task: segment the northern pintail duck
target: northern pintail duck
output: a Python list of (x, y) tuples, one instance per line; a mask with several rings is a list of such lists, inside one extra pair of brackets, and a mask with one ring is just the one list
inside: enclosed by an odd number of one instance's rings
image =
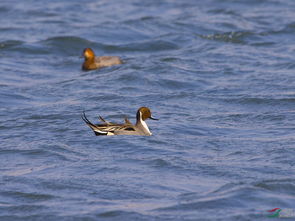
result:
[(104, 123), (102, 124), (94, 124), (89, 121), (86, 116), (84, 112), (83, 113), (82, 118), (87, 125), (94, 131), (95, 135), (99, 136), (100, 135), (143, 135), (148, 136), (152, 135), (145, 121), (146, 119), (159, 120), (152, 117), (150, 109), (146, 107), (142, 107), (138, 109), (136, 117), (136, 123), (134, 126), (126, 117), (125, 119), (125, 123), (121, 124), (119, 124), (111, 123), (105, 120), (100, 116), (99, 115), (99, 119)]
[(85, 48), (83, 52), (84, 59), (85, 59), (83, 64), (82, 67), (83, 70), (92, 70), (115, 65), (121, 64), (123, 63), (121, 59), (119, 57), (115, 56), (95, 56), (95, 55), (94, 51), (90, 48)]

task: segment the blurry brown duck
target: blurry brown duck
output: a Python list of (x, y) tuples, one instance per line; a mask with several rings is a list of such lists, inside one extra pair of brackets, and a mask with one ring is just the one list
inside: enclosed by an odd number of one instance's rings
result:
[(95, 56), (95, 55), (94, 51), (90, 48), (85, 48), (83, 52), (84, 59), (85, 59), (83, 64), (82, 67), (83, 70), (92, 70), (115, 65), (121, 64), (123, 63), (121, 59), (117, 56)]

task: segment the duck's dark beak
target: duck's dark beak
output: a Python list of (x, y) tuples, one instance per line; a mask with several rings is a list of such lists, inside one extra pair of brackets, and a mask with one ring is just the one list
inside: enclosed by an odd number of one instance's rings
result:
[(160, 120), (152, 117), (151, 117), (150, 118), (150, 119), (155, 120)]
[(82, 58), (84, 58), (85, 49), (80, 55), (79, 57)]

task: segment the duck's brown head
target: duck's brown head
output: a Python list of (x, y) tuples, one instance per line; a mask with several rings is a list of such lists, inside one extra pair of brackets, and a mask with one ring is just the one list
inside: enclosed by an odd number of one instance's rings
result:
[(83, 52), (83, 55), (85, 59), (86, 60), (90, 59), (94, 59), (95, 55), (94, 51), (90, 48), (85, 48)]
[(137, 120), (142, 120), (144, 121), (149, 118), (150, 119), (155, 120), (159, 120), (152, 117), (150, 109), (146, 107), (142, 107), (138, 109), (137, 114)]

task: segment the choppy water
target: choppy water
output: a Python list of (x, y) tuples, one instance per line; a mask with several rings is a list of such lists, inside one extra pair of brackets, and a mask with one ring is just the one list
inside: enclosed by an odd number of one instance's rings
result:
[[(1, 0), (0, 5), (0, 127), (0, 220), (192, 220), (269, 220), (267, 210), (277, 207), (295, 209), (295, 135), (295, 0), (283, 0), (244, 1), (240, 0), (178, 1), (141, 1), (137, 0), (119, 1), (112, 0), (94, 1)], [(84, 109), (89, 118), (96, 122), (99, 115), (116, 122), (127, 116), (134, 121), (136, 110), (141, 106), (148, 106), (159, 121), (147, 121), (154, 135), (150, 137), (96, 137), (79, 117)], [(81, 71), (81, 52), (86, 47), (91, 47), (100, 55), (119, 55), (125, 60), (126, 64), (88, 72)]]

